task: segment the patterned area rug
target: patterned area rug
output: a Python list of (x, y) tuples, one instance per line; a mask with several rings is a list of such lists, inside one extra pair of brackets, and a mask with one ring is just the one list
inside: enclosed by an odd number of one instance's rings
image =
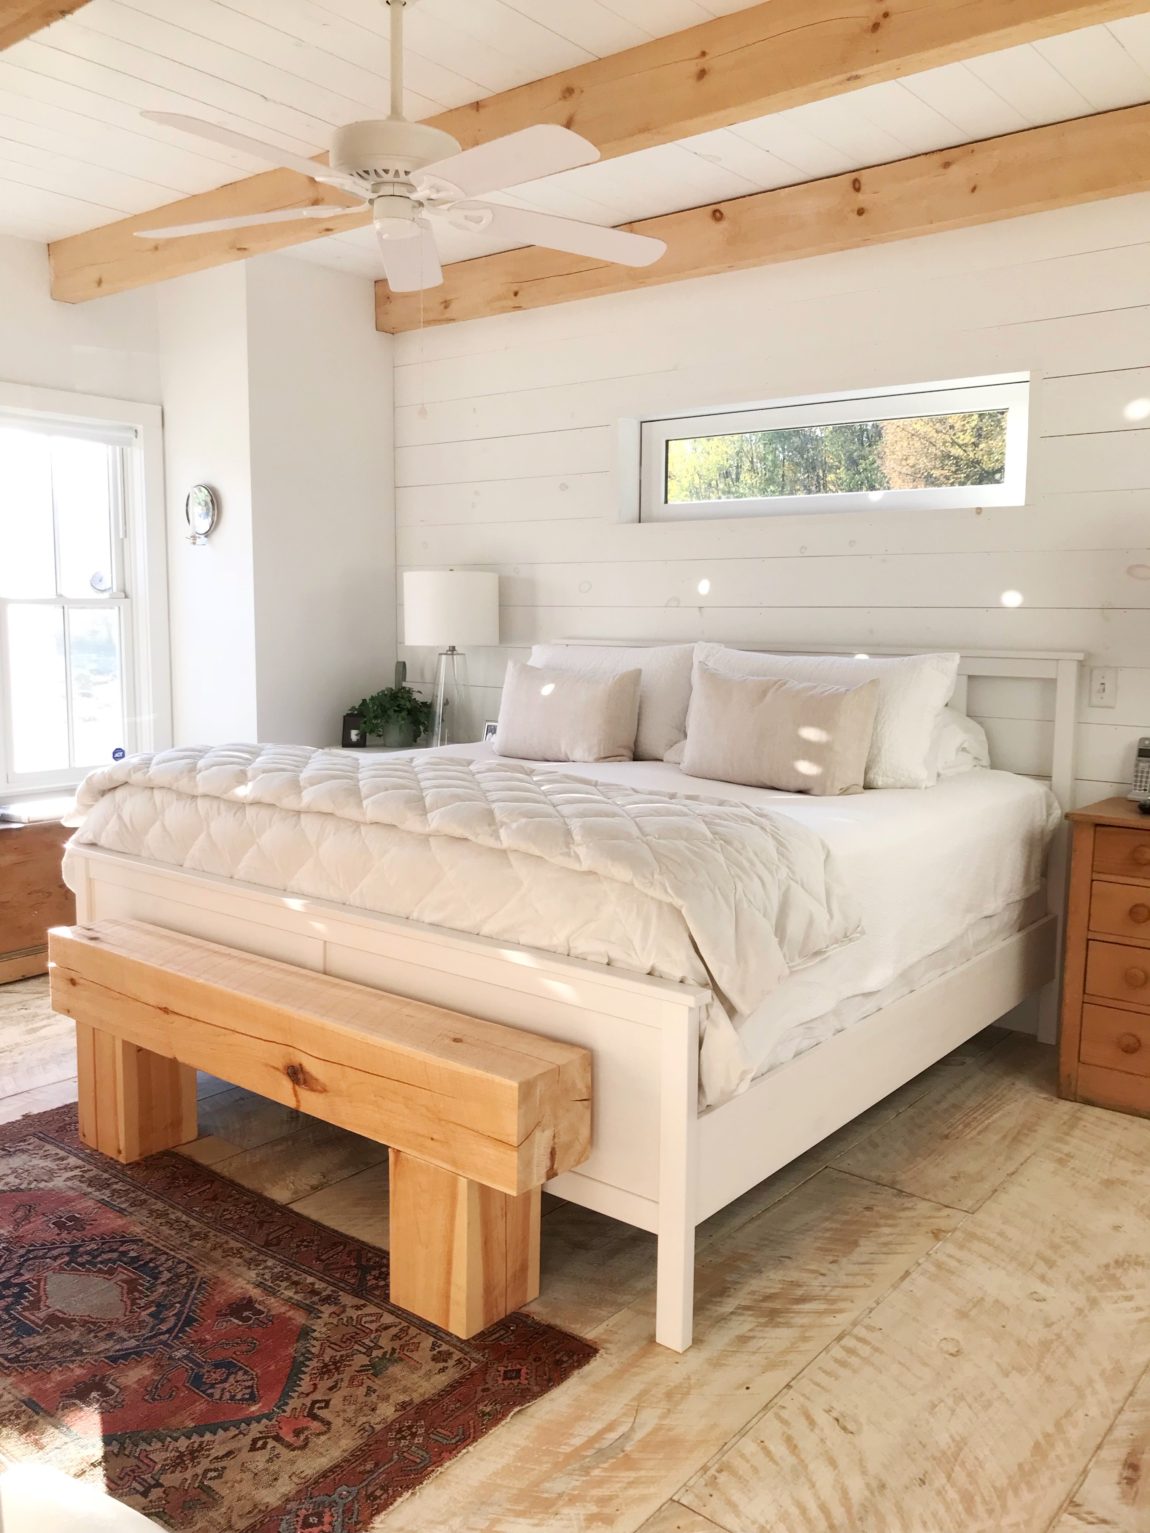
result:
[(179, 1533), (366, 1533), (374, 1518), (518, 1409), (554, 1388), (595, 1355), (592, 1345), (518, 1313), (465, 1344), (387, 1304), (387, 1254), (315, 1224), (173, 1153), (125, 1168), (84, 1149), (75, 1133), (74, 1108), (63, 1108), (0, 1128), (0, 1462), (34, 1456), (72, 1476), (105, 1484), (109, 1493)]

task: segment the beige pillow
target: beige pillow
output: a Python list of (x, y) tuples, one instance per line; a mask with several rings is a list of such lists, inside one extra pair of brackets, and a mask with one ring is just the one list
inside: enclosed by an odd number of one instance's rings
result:
[(922, 654), (897, 657), (774, 654), (734, 650), (715, 643), (699, 642), (695, 662), (731, 676), (756, 676), (850, 688), (872, 679), (879, 681), (879, 694), (864, 786), (872, 788), (931, 787), (938, 778), (930, 747), (936, 721), (954, 691), (959, 658), (956, 653)]
[(637, 667), (641, 672), (639, 718), (634, 755), (636, 759), (664, 760), (668, 751), (684, 743), (695, 644), (676, 645), (618, 646), (563, 644), (534, 645), (528, 660), (532, 665), (560, 670), (592, 678), (605, 678)]
[(590, 762), (633, 759), (638, 717), (641, 673), (637, 668), (599, 681), (558, 670), (532, 666), (513, 661), (507, 666), (494, 745), (497, 755), (529, 760)]
[(880, 684), (873, 679), (851, 689), (772, 678), (732, 677), (697, 663), (682, 771), (692, 776), (816, 795), (835, 795), (862, 791)]

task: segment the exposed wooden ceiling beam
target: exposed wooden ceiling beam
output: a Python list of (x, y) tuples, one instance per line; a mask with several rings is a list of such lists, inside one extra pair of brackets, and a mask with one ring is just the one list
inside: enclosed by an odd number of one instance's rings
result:
[(665, 239), (669, 251), (654, 265), (639, 269), (603, 264), (538, 249), (523, 249), (448, 265), (443, 285), (419, 295), (393, 295), (383, 281), (377, 284), (377, 328), (392, 333), (534, 308), (960, 228), (1094, 200), (1150, 190), (1150, 105), (1142, 105), (1028, 130), (821, 180), (765, 192), (628, 224), (629, 230)]
[[(760, 4), (430, 118), (467, 147), (535, 123), (558, 122), (594, 141), (606, 159), (988, 52), (1144, 11), (1150, 0), (854, 0), (766, 0)], [(304, 242), (327, 232), (323, 223), (290, 223), (262, 229), (160, 242), (138, 239), (133, 230), (293, 206), (304, 200), (305, 179), (275, 170), (51, 244), (54, 298), (74, 303)], [(339, 224), (346, 231), (369, 222), (355, 214)]]
[(23, 39), (40, 31), (81, 8), (88, 0), (0, 0), (0, 51), (7, 49)]

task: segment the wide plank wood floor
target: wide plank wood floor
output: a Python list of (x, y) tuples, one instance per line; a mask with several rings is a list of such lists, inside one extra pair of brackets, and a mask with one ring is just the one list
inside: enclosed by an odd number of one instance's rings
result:
[[(1059, 1101), (1053, 1090), (1053, 1050), (991, 1028), (699, 1229), (697, 1344), (680, 1358), (653, 1345), (654, 1238), (546, 1197), (542, 1294), (533, 1311), (598, 1343), (601, 1357), (573, 1380), (487, 1437), (377, 1525), (389, 1533), (539, 1533), (1084, 1533), (1150, 1533), (1150, 1122)], [(386, 1150), (205, 1076), (200, 1083), (200, 1139), (183, 1153), (314, 1218), (367, 1241), (388, 1244)], [(0, 1123), (74, 1098), (71, 1023), (51, 1016), (42, 979), (0, 987)]]

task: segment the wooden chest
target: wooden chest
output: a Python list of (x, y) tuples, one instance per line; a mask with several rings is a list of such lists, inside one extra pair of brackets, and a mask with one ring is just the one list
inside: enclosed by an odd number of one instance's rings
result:
[(1060, 1087), (1064, 1096), (1110, 1108), (1150, 1116), (1150, 816), (1141, 816), (1131, 801), (1113, 797), (1069, 814), (1073, 826), (1067, 919), (1060, 1052)]
[(47, 972), (47, 930), (54, 925), (71, 924), (76, 919), (74, 898), (63, 882), (61, 875), (62, 849), (72, 832), (57, 821), (20, 825), (0, 824), (0, 984)]

